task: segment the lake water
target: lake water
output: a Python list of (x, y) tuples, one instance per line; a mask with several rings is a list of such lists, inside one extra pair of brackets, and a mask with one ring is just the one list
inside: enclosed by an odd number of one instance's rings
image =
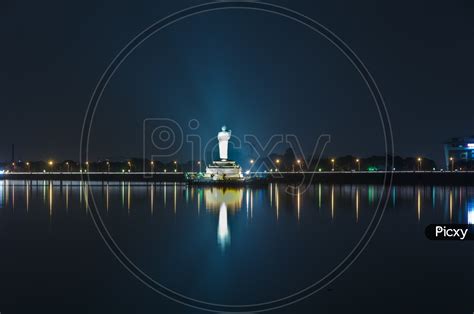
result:
[[(373, 215), (382, 191), (382, 186), (364, 185), (333, 185), (317, 184), (295, 188), (281, 184), (272, 184), (264, 188), (231, 188), (191, 187), (178, 183), (148, 185), (139, 183), (118, 182), (81, 184), (76, 182), (20, 181), (0, 181), (0, 313), (34, 312), (101, 313), (195, 313), (199, 310), (180, 305), (151, 290), (129, 273), (111, 253), (97, 231), (91, 218), (94, 202), (110, 234), (130, 260), (147, 275), (166, 287), (189, 297), (213, 303), (240, 304), (258, 303), (281, 298), (307, 287), (331, 272), (349, 253), (364, 233)], [(299, 303), (279, 309), (274, 313), (359, 313), (472, 313), (474, 309), (474, 259), (473, 242), (435, 242), (425, 239), (424, 228), (431, 223), (474, 223), (474, 187), (397, 186), (392, 189), (384, 217), (372, 240), (356, 261), (343, 273), (325, 288)]]

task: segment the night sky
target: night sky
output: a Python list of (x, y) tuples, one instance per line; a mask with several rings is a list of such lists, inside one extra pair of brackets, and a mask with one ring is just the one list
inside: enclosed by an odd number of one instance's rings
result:
[[(106, 89), (96, 114), (91, 135), (91, 158), (121, 158), (125, 156), (141, 156), (143, 148), (143, 120), (149, 118), (172, 118), (182, 124), (185, 132), (190, 133), (187, 123), (191, 118), (199, 120), (200, 126), (196, 133), (207, 139), (215, 136), (221, 125), (227, 124), (237, 136), (249, 133), (256, 134), (263, 142), (274, 133), (291, 133), (300, 136), (305, 149), (309, 152), (320, 134), (331, 134), (332, 141), (327, 148), (327, 155), (351, 154), (361, 156), (384, 153), (382, 130), (375, 105), (365, 84), (350, 62), (327, 40), (301, 25), (280, 16), (248, 10), (226, 10), (201, 14), (174, 24), (154, 35), (130, 55), (115, 74)], [(138, 33), (156, 21), (178, 10), (205, 2), (197, 1), (84, 1), (72, 3), (61, 1), (1, 1), (0, 6), (0, 29), (2, 41), (0, 49), (0, 102), (2, 110), (0, 121), (0, 160), (11, 160), (10, 144), (15, 143), (17, 159), (78, 159), (82, 123), (89, 99), (101, 75), (116, 54)], [(367, 1), (362, 4), (357, 1), (270, 1), (308, 15), (332, 30), (352, 48), (373, 75), (385, 99), (392, 122), (396, 154), (404, 156), (427, 156), (441, 163), (443, 142), (451, 137), (474, 135), (474, 6), (472, 1), (397, 1), (393, 2)], [(179, 157), (185, 160), (188, 153), (185, 148)]]

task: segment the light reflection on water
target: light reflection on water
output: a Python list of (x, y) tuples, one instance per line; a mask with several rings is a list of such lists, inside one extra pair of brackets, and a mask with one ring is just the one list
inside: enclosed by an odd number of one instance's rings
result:
[[(134, 189), (146, 185), (150, 199), (150, 209), (154, 211), (157, 189), (161, 190), (163, 207), (167, 208), (167, 198), (171, 190), (173, 202), (173, 211), (177, 210), (178, 198), (183, 198), (186, 203), (195, 202), (199, 209), (204, 195), (205, 206), (215, 208), (212, 204), (216, 198), (222, 197), (227, 204), (232, 203), (233, 208), (242, 207), (241, 202), (245, 200), (245, 207), (251, 214), (252, 210), (254, 193), (257, 189), (247, 187), (243, 188), (189, 187), (181, 183), (154, 183), (112, 182), (90, 182), (92, 183), (69, 181), (21, 181), (1, 180), (0, 185), (0, 208), (10, 207), (14, 209), (18, 204), (18, 198), (24, 200), (25, 209), (30, 209), (30, 200), (38, 194), (42, 194), (44, 202), (52, 212), (54, 206), (69, 208), (71, 193), (78, 191), (79, 195), (78, 199), (85, 209), (90, 209), (89, 197), (91, 188), (95, 198), (100, 194), (105, 200), (104, 208), (109, 209), (111, 200), (110, 190), (121, 186), (120, 196), (122, 201), (122, 206), (130, 210), (133, 205)], [(437, 208), (437, 204), (444, 204), (444, 211), (449, 213), (449, 220), (456, 220), (454, 211), (465, 208), (472, 209), (474, 202), (474, 188), (468, 187), (419, 186), (394, 186), (391, 192), (391, 208), (396, 207), (399, 201), (413, 201), (417, 219), (422, 219), (422, 213), (425, 208), (425, 203), (431, 204), (432, 209)], [(295, 200), (295, 208), (297, 219), (301, 214), (301, 202), (309, 196), (310, 196), (319, 209), (329, 199), (332, 218), (336, 216), (337, 204), (338, 200), (350, 198), (357, 216), (361, 202), (365, 199), (369, 205), (375, 206), (381, 193), (381, 186), (371, 185), (334, 185), (314, 184), (314, 193), (309, 190), (305, 193), (298, 187), (294, 196)], [(275, 208), (277, 217), (282, 196), (289, 197), (285, 190), (286, 185), (273, 183), (268, 185), (268, 200), (270, 207)], [(60, 196), (55, 196), (56, 192), (60, 192)], [(329, 195), (324, 193), (329, 188)], [(458, 219), (457, 223), (463, 221)]]
[[(36, 208), (38, 195), (42, 195), (42, 199), (50, 217), (54, 216), (55, 210), (69, 210), (72, 204), (76, 207), (83, 208), (86, 215), (90, 209), (91, 192), (99, 207), (108, 211), (117, 209), (117, 197), (121, 202), (121, 208), (127, 208), (127, 215), (133, 215), (134, 210), (141, 210), (143, 197), (148, 198), (149, 209), (152, 217), (156, 210), (168, 209), (168, 200), (171, 194), (173, 212), (175, 216), (183, 202), (192, 205), (199, 214), (203, 205), (209, 214), (218, 215), (218, 243), (224, 249), (230, 242), (230, 234), (228, 216), (245, 209), (247, 218), (252, 221), (254, 214), (255, 193), (258, 195), (258, 205), (265, 203), (274, 210), (276, 220), (280, 219), (281, 201), (285, 203), (285, 209), (294, 211), (297, 223), (305, 218), (304, 210), (313, 207), (320, 210), (328, 203), (330, 218), (336, 220), (341, 210), (346, 211), (348, 204), (353, 210), (353, 219), (356, 224), (365, 211), (376, 207), (383, 187), (374, 185), (334, 185), (316, 184), (310, 189), (296, 189), (297, 193), (293, 195), (286, 194), (286, 185), (273, 183), (263, 190), (248, 187), (238, 188), (226, 188), (187, 186), (180, 183), (163, 183), (103, 182), (45, 181), (14, 181), (2, 180), (0, 184), (0, 208), (20, 209), (24, 207), (27, 213)], [(429, 219), (424, 224), (431, 222), (474, 223), (474, 188), (466, 187), (421, 186), (395, 186), (391, 192), (389, 208), (412, 208), (414, 212), (413, 218), (420, 222), (424, 221), (425, 212), (430, 211)], [(140, 200), (139, 208), (134, 208), (134, 203)], [(35, 202), (35, 208), (31, 208), (31, 202)], [(137, 193), (144, 188), (146, 193)]]
[(468, 202), (468, 224), (474, 224), (474, 200), (472, 200)]
[(222, 249), (224, 250), (226, 246), (230, 243), (230, 234), (228, 226), (227, 215), (227, 206), (225, 202), (222, 202), (219, 211), (218, 230), (217, 235), (218, 233), (218, 242)]
[[(16, 237), (15, 246), (35, 252), (35, 247), (51, 247), (51, 251), (60, 253), (64, 250), (74, 257), (77, 249), (81, 254), (90, 254), (89, 245), (99, 242), (89, 215), (94, 201), (107, 227), (123, 251), (149, 275), (160, 280), (164, 285), (190, 296), (223, 303), (256, 302), (281, 297), (311, 284), (331, 271), (354, 246), (370, 221), (382, 193), (382, 187), (374, 185), (353, 185), (317, 184), (293, 190), (294, 194), (287, 193), (287, 185), (274, 183), (262, 188), (227, 188), (188, 186), (180, 183), (89, 182), (91, 183), (48, 181), (0, 181), (0, 227), (12, 226), (4, 229), (4, 238)], [(426, 265), (427, 261), (435, 263), (431, 256), (450, 256), (454, 251), (439, 252), (441, 246), (427, 245), (423, 228), (430, 223), (474, 223), (474, 187), (412, 186), (397, 186), (392, 190), (381, 228), (377, 232), (377, 242), (388, 249), (383, 254), (392, 254), (395, 246), (397, 256), (409, 256), (406, 266), (418, 259), (414, 265)], [(108, 269), (110, 261), (102, 256), (103, 243), (99, 243), (100, 258), (90, 259)], [(383, 260), (383, 267), (393, 269), (400, 267), (398, 258)], [(379, 251), (369, 248), (365, 253), (379, 259)], [(54, 264), (53, 255), (48, 261)], [(438, 269), (438, 265), (433, 263), (433, 269)], [(189, 280), (188, 274), (192, 274), (193, 280)]]

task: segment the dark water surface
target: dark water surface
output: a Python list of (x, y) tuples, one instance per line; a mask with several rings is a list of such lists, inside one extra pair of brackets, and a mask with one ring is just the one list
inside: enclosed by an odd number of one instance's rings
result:
[[(95, 183), (32, 181), (0, 181), (0, 310), (2, 314), (22, 312), (57, 313), (195, 313), (199, 311), (176, 304), (146, 287), (123, 268), (104, 244), (92, 222), (90, 208), (95, 201), (108, 230), (124, 252), (145, 273), (167, 287), (187, 296), (209, 302), (233, 304), (257, 303), (284, 297), (310, 285), (327, 274), (346, 256), (359, 240), (373, 215), (382, 191), (382, 186), (358, 185), (318, 185), (302, 186), (292, 194), (287, 193), (288, 186), (274, 183), (266, 188), (228, 188), (188, 187), (179, 183), (149, 185), (138, 183)], [(373, 239), (359, 258), (346, 272), (322, 291), (295, 305), (274, 312), (279, 313), (470, 313), (474, 312), (474, 242), (431, 242), (424, 237), (424, 228), (431, 223), (474, 223), (474, 187), (405, 186), (394, 187), (384, 217)]]

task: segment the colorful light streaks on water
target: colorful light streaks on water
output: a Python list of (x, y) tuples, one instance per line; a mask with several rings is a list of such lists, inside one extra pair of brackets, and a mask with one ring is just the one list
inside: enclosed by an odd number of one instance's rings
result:
[[(313, 207), (321, 215), (325, 215), (333, 221), (344, 217), (339, 214), (351, 207), (354, 222), (365, 221), (369, 215), (368, 210), (376, 207), (382, 192), (380, 185), (352, 185), (316, 184), (309, 189), (295, 186), (295, 194), (287, 195), (287, 185), (274, 183), (265, 188), (234, 188), (190, 187), (180, 183), (154, 183), (147, 185), (145, 196), (138, 192), (144, 184), (129, 182), (66, 182), (41, 180), (35, 181), (18, 181), (0, 180), (0, 208), (10, 208), (20, 212), (24, 208), (26, 213), (34, 212), (38, 204), (31, 206), (38, 198), (46, 209), (49, 216), (60, 214), (63, 208), (66, 212), (72, 207), (81, 207), (87, 215), (91, 207), (92, 196), (98, 200), (97, 204), (107, 212), (113, 212), (121, 208), (129, 215), (134, 214), (132, 208), (141, 204), (143, 197), (147, 197), (148, 207), (152, 216), (156, 210), (171, 209), (175, 216), (184, 205), (196, 208), (197, 213), (204, 211), (219, 216), (221, 211), (220, 206), (224, 201), (230, 223), (233, 216), (242, 209), (250, 221), (264, 208), (271, 208), (277, 221), (285, 211), (291, 210), (297, 222), (304, 222), (308, 207)], [(414, 210), (410, 213), (419, 224), (429, 223), (429, 211), (441, 210), (442, 215), (441, 220), (450, 223), (465, 223), (474, 224), (474, 187), (438, 186), (394, 186), (390, 192), (389, 207)]]

